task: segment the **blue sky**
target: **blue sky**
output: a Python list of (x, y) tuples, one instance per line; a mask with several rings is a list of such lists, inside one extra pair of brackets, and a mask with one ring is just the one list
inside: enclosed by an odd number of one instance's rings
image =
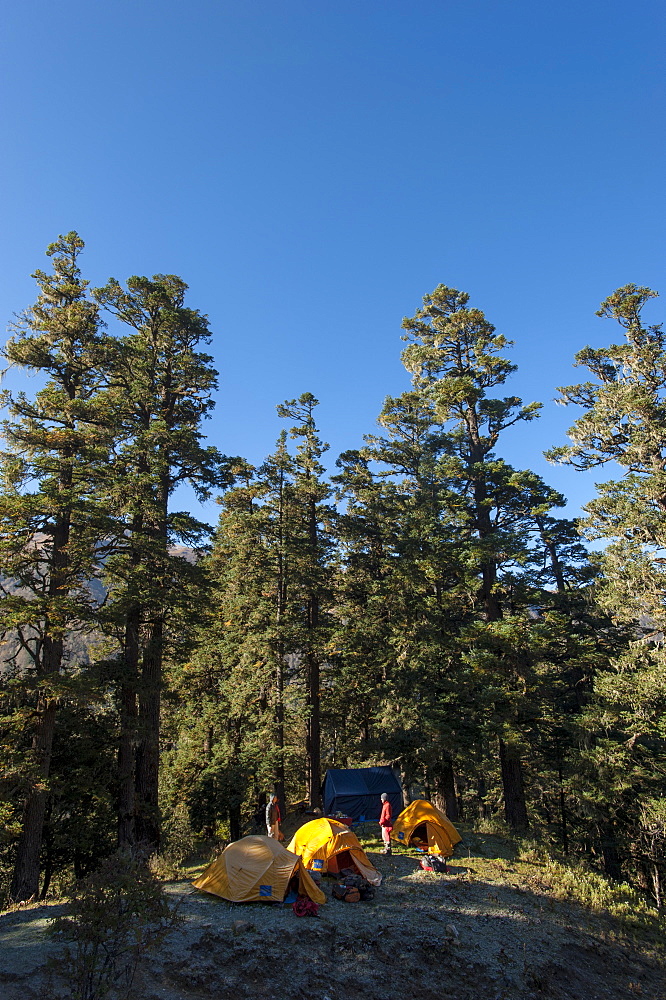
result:
[[(224, 451), (258, 462), (271, 450), (281, 427), (275, 404), (309, 390), (318, 397), (321, 434), (331, 445), (331, 460), (372, 431), (385, 394), (399, 394), (409, 384), (399, 361), (401, 322), (439, 282), (460, 288), (515, 345), (511, 358), (519, 367), (506, 392), (545, 402), (541, 420), (508, 432), (498, 451), (516, 466), (533, 468), (571, 499), (571, 513), (594, 494), (594, 477), (547, 465), (541, 450), (563, 442), (576, 413), (555, 406), (556, 386), (583, 379), (571, 365), (576, 350), (617, 340), (619, 329), (593, 315), (601, 299), (630, 280), (664, 291), (664, 15), (662, 2), (572, 2), (389, 0), (242, 0), (62, 2), (29, 1), (5, 6), (0, 23), (3, 231), (0, 253), (0, 316), (4, 322), (35, 299), (31, 272), (47, 264), (43, 249), (59, 234), (76, 228), (88, 244), (82, 268), (94, 285), (133, 274), (178, 273), (191, 285), (189, 304), (209, 315), (221, 390), (208, 436)], [(664, 317), (660, 300), (648, 307), (651, 322)]]

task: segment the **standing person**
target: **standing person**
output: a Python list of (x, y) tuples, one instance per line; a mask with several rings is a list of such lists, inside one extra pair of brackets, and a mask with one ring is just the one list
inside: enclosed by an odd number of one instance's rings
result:
[(392, 808), (386, 792), (381, 794), (382, 807), (379, 822), (381, 828), (384, 845), (384, 854), (391, 855), (392, 853), (390, 841), (390, 835), (393, 828), (392, 817)]
[(266, 807), (266, 818), (267, 836), (281, 841), (282, 837), (279, 827), (281, 816), (279, 807), (278, 796), (274, 794), (269, 795), (268, 803)]

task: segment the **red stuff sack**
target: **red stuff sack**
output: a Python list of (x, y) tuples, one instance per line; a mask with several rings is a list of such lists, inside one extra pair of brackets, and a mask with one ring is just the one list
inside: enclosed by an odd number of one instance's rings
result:
[(319, 907), (317, 903), (307, 897), (299, 896), (292, 906), (294, 912), (298, 917), (307, 916), (317, 916)]

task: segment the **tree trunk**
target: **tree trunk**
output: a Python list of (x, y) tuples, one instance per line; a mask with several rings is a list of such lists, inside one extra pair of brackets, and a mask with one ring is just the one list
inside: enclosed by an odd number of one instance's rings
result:
[(456, 792), (457, 800), (458, 816), (458, 820), (463, 820), (465, 815), (464, 811), (463, 800), (463, 792), (458, 782), (456, 782)]
[(274, 787), (275, 793), (278, 797), (279, 807), (282, 815), (286, 815), (285, 786), (284, 743), (284, 705), (283, 701), (284, 687), (284, 655), (281, 647), (278, 653), (276, 667), (276, 700), (275, 711), (277, 752), (276, 775)]
[(566, 589), (566, 585), (561, 564), (558, 555), (557, 548), (553, 540), (548, 535), (543, 517), (536, 516), (535, 521), (539, 529), (542, 541), (548, 555), (556, 584), (556, 588), (559, 593), (563, 593)]
[(21, 832), (18, 843), (17, 852), (9, 896), (14, 903), (36, 898), (39, 892), (40, 862), (44, 823), (49, 793), (46, 783), (49, 774), (56, 714), (56, 703), (54, 699), (40, 698), (38, 705), (38, 722), (32, 743), (32, 752), (37, 763), (39, 779), (28, 793), (24, 806)]
[(152, 626), (150, 636), (144, 651), (141, 681), (139, 692), (139, 714), (138, 727), (139, 737), (136, 760), (136, 841), (150, 851), (158, 851), (160, 844), (160, 821), (158, 796), (160, 712), (163, 635), (163, 623), (157, 620)]
[(255, 785), (255, 792), (256, 806), (254, 814), (254, 818), (255, 832), (261, 835), (265, 835), (267, 831), (266, 820), (267, 793), (262, 791)]
[(455, 779), (452, 760), (444, 758), (441, 763), (440, 768), (433, 775), (433, 783), (434, 789), (433, 800), (436, 807), (446, 815), (451, 822), (455, 822), (459, 819), (458, 806), (455, 784)]
[(137, 735), (137, 717), (136, 686), (138, 673), (139, 651), (139, 610), (135, 607), (127, 614), (123, 660), (123, 675), (120, 692), (120, 728), (118, 752), (119, 789), (118, 794), (118, 844), (120, 848), (134, 845), (136, 837), (135, 824), (135, 743)]
[[(48, 797), (47, 781), (49, 777), (57, 706), (56, 700), (41, 692), (37, 704), (37, 722), (32, 741), (32, 752), (37, 768), (38, 781), (29, 792), (24, 805), (22, 829), (18, 844), (14, 870), (10, 888), (10, 899), (17, 902), (37, 896), (39, 889), (39, 867), (44, 821)], [(70, 539), (70, 512), (66, 511), (57, 518), (53, 530), (48, 597), (58, 600), (67, 577), (69, 558), (67, 547)], [(53, 625), (47, 615), (44, 622), (40, 669), (41, 676), (47, 678), (58, 674), (62, 665), (64, 643), (61, 635), (51, 632)], [(71, 467), (66, 465), (60, 475), (60, 488), (66, 491), (71, 485)]]
[(412, 801), (411, 794), (411, 788), (407, 773), (403, 768), (400, 761), (393, 761), (390, 765), (393, 771), (399, 775), (399, 779), (402, 792), (402, 808), (406, 808)]
[(42, 849), (44, 857), (44, 869), (41, 890), (39, 896), (40, 900), (45, 900), (53, 874), (54, 866), (53, 833), (50, 821), (52, 814), (52, 799), (48, 802), (43, 829), (43, 845)]
[(607, 822), (599, 827), (599, 836), (605, 874), (610, 878), (617, 881), (621, 879), (622, 875), (621, 864), (615, 832), (612, 822)]
[(229, 819), (230, 839), (233, 843), (241, 838), (241, 808), (239, 803), (235, 803), (229, 806)]
[(486, 802), (487, 790), (487, 783), (484, 777), (480, 776), (477, 780), (477, 799), (478, 805), (477, 807), (479, 819), (487, 819), (489, 815), (489, 810)]
[(519, 830), (528, 828), (529, 824), (527, 812), (521, 760), (517, 749), (500, 738), (499, 743), (499, 751), (505, 806), (505, 816), (507, 824), (513, 829)]
[(320, 669), (316, 655), (309, 653), (307, 657), (308, 693), (308, 718), (306, 748), (308, 775), (308, 799), (310, 808), (319, 808), (321, 804), (320, 747), (321, 742), (319, 700), (319, 683)]

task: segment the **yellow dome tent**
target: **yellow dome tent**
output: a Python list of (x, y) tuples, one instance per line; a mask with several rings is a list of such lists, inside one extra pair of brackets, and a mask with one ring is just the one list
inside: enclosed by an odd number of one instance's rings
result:
[(377, 886), (381, 884), (382, 876), (374, 867), (363, 850), (356, 836), (347, 825), (327, 817), (321, 817), (305, 824), (297, 830), (289, 845), (289, 850), (300, 855), (307, 868), (335, 874), (345, 867), (355, 867), (362, 876), (373, 885)]
[(391, 833), (391, 839), (406, 846), (420, 846), (427, 847), (429, 853), (436, 853), (448, 858), (453, 852), (454, 846), (462, 839), (451, 823), (442, 812), (426, 800), (418, 799), (409, 804), (397, 817)]
[(292, 876), (298, 876), (298, 891), (318, 903), (326, 903), (326, 897), (316, 885), (306, 870), (300, 857), (284, 848), (277, 840), (264, 836), (248, 836), (227, 846), (222, 853), (192, 884), (197, 888), (234, 902), (248, 902), (253, 901), (280, 902), (284, 900)]

